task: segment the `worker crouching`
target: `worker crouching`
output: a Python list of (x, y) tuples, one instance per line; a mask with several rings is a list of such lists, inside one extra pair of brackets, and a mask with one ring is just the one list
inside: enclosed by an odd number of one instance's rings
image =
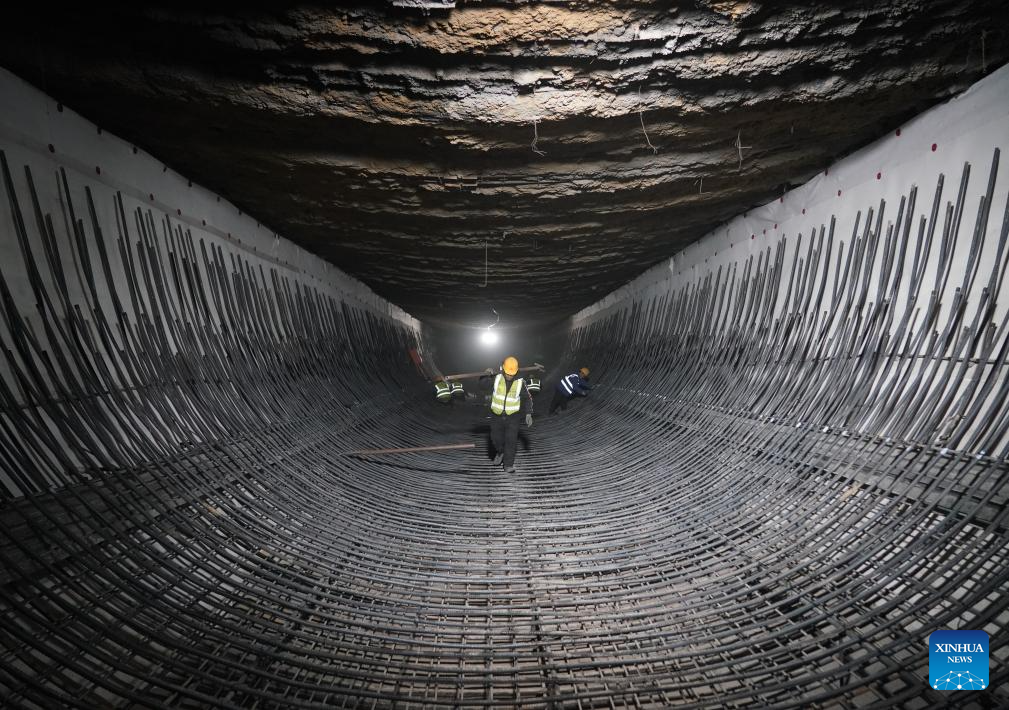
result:
[(524, 418), (527, 426), (532, 426), (533, 401), (523, 378), (518, 376), (519, 363), (515, 357), (509, 357), (504, 360), (500, 372), (495, 375), (489, 367), (486, 376), (481, 380), (490, 381), (492, 374), (491, 393), (491, 440), (495, 452), (494, 465), (502, 464), (507, 473), (514, 473), (515, 469), (514, 463), (516, 454), (520, 422)]
[(438, 402), (444, 404), (448, 404), (452, 399), (452, 385), (444, 380), (440, 379), (435, 384), (435, 395)]
[(553, 414), (559, 409), (565, 409), (571, 398), (575, 396), (586, 396), (591, 387), (588, 381), (589, 369), (583, 366), (579, 371), (562, 377), (556, 386), (549, 410), (549, 414)]

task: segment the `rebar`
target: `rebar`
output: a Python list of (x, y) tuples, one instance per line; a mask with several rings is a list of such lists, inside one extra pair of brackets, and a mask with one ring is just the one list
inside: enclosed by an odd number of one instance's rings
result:
[[(591, 363), (596, 388), (555, 418), (538, 402), (535, 429), (523, 430), (515, 475), (491, 466), (485, 406), (439, 407), (406, 355), (420, 346), (415, 332), (274, 266), (196, 237), (168, 217), (115, 198), (112, 224), (103, 223), (91, 193), (59, 175), (62, 230), (27, 172), (17, 181), (0, 152), (0, 166), (22, 264), (0, 264), (0, 341), (7, 367), (0, 381), (0, 630), (0, 698), (12, 706), (355, 707), (958, 707), (1009, 702), (1007, 468), (1009, 317), (995, 306), (1006, 270), (1009, 209), (995, 244), (986, 240), (998, 154), (969, 239), (959, 232), (967, 206), (967, 170), (954, 203), (943, 206), (941, 180), (928, 216), (916, 221), (914, 189), (884, 228), (885, 203), (857, 218), (845, 245), (834, 222), (690, 282), (643, 294), (569, 332), (565, 363)], [(988, 630), (993, 661), (990, 690), (941, 694), (927, 685), (928, 633), (950, 627)], [(340, 455), (349, 450), (450, 445), (461, 438), (477, 448), (448, 455), (418, 451), (380, 459)], [(9, 287), (19, 269), (29, 296)]]

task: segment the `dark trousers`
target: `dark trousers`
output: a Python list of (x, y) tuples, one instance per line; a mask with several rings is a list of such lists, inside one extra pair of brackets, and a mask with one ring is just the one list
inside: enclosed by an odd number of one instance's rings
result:
[(558, 408), (565, 409), (570, 399), (570, 396), (559, 390), (555, 390), (549, 409), (549, 413), (553, 414)]
[(519, 428), (521, 417), (520, 412), (510, 415), (491, 415), (491, 436), (494, 452), (503, 454), (503, 465), (507, 468), (514, 464), (517, 447)]

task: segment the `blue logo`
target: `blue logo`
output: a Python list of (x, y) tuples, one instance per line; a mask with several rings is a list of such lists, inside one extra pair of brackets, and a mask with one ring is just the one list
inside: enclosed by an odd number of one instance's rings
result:
[(989, 683), (989, 637), (986, 632), (977, 630), (940, 630), (932, 633), (929, 638), (929, 684), (936, 690), (979, 690), (987, 688)]

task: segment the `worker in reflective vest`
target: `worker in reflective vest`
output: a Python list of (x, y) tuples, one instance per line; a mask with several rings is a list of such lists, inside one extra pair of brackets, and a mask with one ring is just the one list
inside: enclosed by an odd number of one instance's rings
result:
[(522, 377), (518, 376), (519, 363), (515, 357), (509, 356), (502, 364), (501, 371), (496, 374), (489, 368), (481, 379), (485, 387), (489, 384), (491, 396), (491, 440), (495, 452), (494, 465), (502, 464), (507, 473), (515, 473), (514, 461), (516, 453), (520, 421), (524, 418), (526, 425), (531, 427), (533, 407), (532, 398)]
[(535, 377), (530, 377), (526, 382), (526, 387), (530, 394), (534, 395), (540, 392), (541, 388), (541, 382), (539, 378)]
[(558, 382), (549, 410), (549, 414), (554, 414), (558, 408), (565, 409), (571, 398), (575, 396), (586, 396), (591, 387), (588, 381), (589, 369), (583, 366), (579, 371), (565, 376)]
[(461, 382), (454, 380), (450, 383), (451, 385), (451, 392), (453, 399), (460, 400), (465, 399), (465, 390)]
[(450, 384), (443, 380), (438, 380), (435, 384), (436, 397), (439, 402), (445, 404), (450, 402), (452, 397), (452, 388)]

